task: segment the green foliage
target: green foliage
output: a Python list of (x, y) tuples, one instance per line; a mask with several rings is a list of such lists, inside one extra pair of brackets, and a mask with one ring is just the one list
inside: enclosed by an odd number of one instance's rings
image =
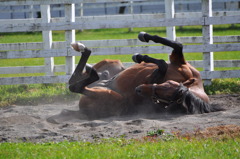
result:
[(147, 136), (156, 136), (163, 135), (164, 131), (165, 130), (160, 129), (156, 129), (158, 130), (155, 130), (147, 132)]
[(117, 138), (115, 139), (107, 139), (90, 143), (92, 142), (68, 142), (52, 143), (54, 142), (46, 143), (0, 143), (0, 158), (9, 158), (7, 159), (16, 158), (92, 158), (90, 159), (97, 158), (206, 158), (211, 159), (222, 158), (226, 159), (231, 158), (238, 158), (239, 156), (240, 138), (233, 139), (217, 140), (208, 139), (202, 140), (204, 139), (198, 140), (194, 139), (190, 140), (182, 139), (174, 139), (170, 141), (165, 141), (160, 139), (151, 141), (141, 140), (128, 140), (121, 138)]
[(218, 94), (234, 94), (232, 93), (240, 94), (240, 78), (235, 78), (237, 79), (217, 79), (213, 80), (211, 85), (207, 86), (205, 86), (205, 90), (207, 94), (211, 95)]

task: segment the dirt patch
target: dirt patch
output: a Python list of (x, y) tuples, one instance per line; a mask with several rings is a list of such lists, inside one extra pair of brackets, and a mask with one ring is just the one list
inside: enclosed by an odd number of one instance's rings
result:
[(101, 138), (117, 137), (138, 138), (146, 136), (147, 132), (162, 129), (167, 133), (179, 132), (188, 133), (198, 132), (203, 136), (209, 136), (223, 133), (224, 134), (232, 134), (230, 133), (240, 134), (240, 99), (239, 95), (215, 95), (210, 97), (212, 104), (220, 105), (227, 110), (225, 111), (204, 114), (188, 115), (150, 114), (147, 115), (141, 114), (134, 116), (114, 117), (105, 119), (88, 121), (89, 120), (81, 120), (76, 116), (80, 115), (77, 113), (78, 107), (78, 101), (74, 101), (69, 103), (58, 103), (33, 106), (15, 106), (5, 107), (0, 109), (0, 142), (12, 142), (25, 141), (38, 142), (59, 141), (68, 140), (73, 141), (77, 140), (86, 141), (92, 141)]
[(238, 125), (222, 125), (220, 126), (210, 127), (205, 129), (205, 130), (200, 131), (196, 131), (194, 135), (195, 137), (202, 138), (213, 138), (217, 139), (230, 138), (240, 137), (240, 126)]

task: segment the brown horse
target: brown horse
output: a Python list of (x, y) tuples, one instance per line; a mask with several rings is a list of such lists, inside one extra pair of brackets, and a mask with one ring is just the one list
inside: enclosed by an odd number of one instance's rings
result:
[[(86, 64), (88, 57), (90, 56), (91, 50), (79, 43), (71, 44), (76, 51), (82, 52), (82, 56), (76, 69), (69, 81), (69, 87), (70, 91), (83, 94), (79, 102), (79, 106), (81, 114), (85, 114), (89, 119), (91, 119), (137, 113), (143, 104), (147, 109), (152, 110), (150, 109), (162, 110), (163, 106), (162, 103), (156, 104), (151, 103), (149, 98), (140, 96), (135, 90), (137, 86), (144, 84), (148, 84), (152, 85), (155, 83), (159, 84), (171, 80), (178, 82), (177, 83), (190, 81), (191, 85), (192, 93), (196, 95), (201, 100), (209, 104), (209, 99), (204, 90), (200, 74), (195, 68), (185, 61), (182, 50), (183, 48), (182, 44), (157, 36), (158, 35), (153, 36), (142, 31), (139, 35), (139, 40), (146, 42), (151, 40), (157, 43), (161, 43), (173, 48), (172, 54), (170, 56), (170, 63), (166, 63), (165, 61), (152, 58), (146, 55), (141, 55), (139, 54), (133, 55), (133, 60), (138, 63), (126, 69), (123, 68), (120, 62), (112, 67), (108, 67), (112, 60), (106, 60), (99, 63), (92, 67)], [(100, 76), (104, 71), (108, 71), (106, 78), (108, 80), (102, 80)], [(82, 73), (83, 69), (86, 65), (86, 72)], [(106, 69), (99, 69), (103, 67)], [(95, 85), (89, 85), (93, 83)]]

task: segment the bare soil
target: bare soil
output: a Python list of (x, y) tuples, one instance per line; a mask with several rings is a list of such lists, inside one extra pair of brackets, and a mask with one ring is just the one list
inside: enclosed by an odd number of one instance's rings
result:
[(174, 133), (178, 132), (185, 133), (201, 132), (198, 134), (211, 136), (213, 133), (217, 134), (221, 134), (221, 132), (227, 132), (231, 134), (231, 131), (239, 135), (240, 133), (240, 96), (232, 94), (230, 95), (216, 95), (210, 96), (211, 103), (221, 106), (227, 110), (224, 111), (203, 114), (185, 115), (153, 114), (141, 114), (133, 116), (113, 117), (104, 119), (88, 121), (90, 120), (80, 120), (75, 112), (78, 110), (78, 101), (73, 101), (69, 103), (60, 103), (46, 104), (34, 106), (20, 106), (16, 105), (7, 107), (0, 108), (0, 142), (20, 142), (24, 141), (35, 142), (47, 142), (52, 141), (56, 142), (65, 140), (72, 141), (92, 141), (103, 138), (115, 137), (136, 138), (141, 138), (147, 135), (148, 132), (160, 129), (164, 130), (167, 133)]

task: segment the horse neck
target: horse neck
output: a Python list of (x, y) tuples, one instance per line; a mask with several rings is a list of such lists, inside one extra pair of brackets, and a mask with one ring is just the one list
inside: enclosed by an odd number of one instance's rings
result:
[(188, 113), (192, 114), (199, 113), (206, 113), (211, 112), (211, 108), (210, 104), (207, 103), (198, 97), (193, 94), (192, 92), (188, 91), (185, 96), (183, 103), (183, 106), (187, 108)]

